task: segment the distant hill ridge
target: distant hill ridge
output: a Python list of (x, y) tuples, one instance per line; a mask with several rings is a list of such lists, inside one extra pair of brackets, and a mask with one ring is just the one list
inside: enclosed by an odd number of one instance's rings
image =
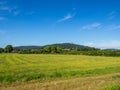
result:
[(58, 44), (53, 44), (41, 46), (18, 46), (13, 48), (16, 49), (22, 49), (26, 50), (29, 49), (40, 49), (45, 47), (46, 46), (58, 46), (62, 48), (63, 49), (79, 49), (88, 48), (92, 48), (94, 47), (83, 46), (85, 45), (80, 45), (72, 43), (56, 43)]
[(31, 49), (37, 49), (42, 47), (40, 46), (17, 46), (12, 48), (17, 49), (22, 49), (26, 50)]

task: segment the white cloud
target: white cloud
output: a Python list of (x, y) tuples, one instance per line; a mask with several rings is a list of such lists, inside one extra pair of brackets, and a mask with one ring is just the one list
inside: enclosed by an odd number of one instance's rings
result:
[(10, 7), (6, 6), (0, 6), (0, 10), (7, 11), (11, 12), (12, 9)]
[(111, 31), (112, 30), (120, 29), (120, 25), (112, 25), (111, 27)]
[(69, 14), (65, 16), (61, 19), (59, 20), (57, 21), (59, 22), (63, 22), (68, 20), (74, 17), (74, 14)]
[(83, 26), (82, 29), (86, 29), (87, 30), (97, 28), (101, 26), (101, 23), (91, 23), (93, 24)]
[(88, 46), (92, 47), (94, 44), (94, 42), (88, 42), (84, 44), (87, 46)]
[[(2, 6), (1, 5), (0, 10), (9, 12), (6, 14), (13, 14), (11, 15), (16, 16), (20, 14), (22, 12), (16, 8), (11, 8), (6, 6)], [(4, 15), (4, 14), (3, 13), (3, 15)]]
[(117, 12), (113, 11), (108, 14), (110, 16), (115, 14)]
[(120, 24), (116, 25), (117, 24), (111, 24), (113, 25), (109, 25), (103, 28), (106, 30), (119, 30), (120, 28)]
[[(6, 2), (0, 2), (1, 3), (0, 8), (1, 11), (7, 11), (7, 14), (12, 14), (14, 16), (18, 15), (18, 13), (19, 15), (21, 11), (17, 8), (19, 7), (13, 6), (5, 5)], [(2, 6), (2, 4), (3, 4), (3, 5)], [(4, 13), (3, 12), (3, 14), (4, 14)]]
[(95, 42), (97, 43), (93, 42), (89, 42), (85, 43), (85, 45), (98, 48), (105, 49), (120, 49), (120, 41), (118, 40), (110, 40), (112, 41), (107, 41)]
[(76, 10), (75, 12), (76, 8), (73, 8), (72, 11), (62, 18), (57, 21), (58, 22), (63, 22), (73, 18), (76, 14)]
[(104, 42), (98, 47), (104, 48), (102, 49), (109, 48), (113, 48), (120, 49), (120, 41), (114, 40), (110, 41)]
[(113, 20), (116, 16), (116, 12), (114, 11), (113, 11), (108, 14), (108, 18), (109, 20)]

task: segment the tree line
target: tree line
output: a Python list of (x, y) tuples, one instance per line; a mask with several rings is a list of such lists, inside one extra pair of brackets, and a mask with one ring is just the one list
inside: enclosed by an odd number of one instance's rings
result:
[(62, 51), (62, 49), (58, 46), (46, 46), (42, 49), (37, 48), (39, 49), (25, 49), (27, 50), (23, 49), (14, 49), (12, 45), (8, 45), (4, 48), (0, 48), (0, 53), (13, 53), (26, 54), (42, 54), (40, 53), (45, 54), (47, 54), (52, 53), (50, 54), (61, 53)]
[(3, 49), (4, 48), (0, 48), (0, 53), (10, 53), (14, 50), (13, 49), (12, 45), (8, 45)]
[(80, 48), (82, 49), (78, 48), (80, 49), (74, 48), (69, 49), (67, 48), (60, 48), (62, 47), (51, 45), (53, 46), (46, 46), (42, 48), (32, 49), (15, 49), (11, 46), (13, 45), (8, 45), (4, 48), (0, 48), (0, 53), (12, 53), (27, 54), (61, 54), (76, 55), (83, 55), (98, 56), (120, 56), (120, 50), (104, 50), (93, 48)]

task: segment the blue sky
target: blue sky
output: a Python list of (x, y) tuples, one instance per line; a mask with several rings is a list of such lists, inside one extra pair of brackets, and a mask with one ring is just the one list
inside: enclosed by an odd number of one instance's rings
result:
[(120, 0), (0, 0), (0, 47), (4, 47), (9, 44), (14, 45), (12, 46), (31, 45), (43, 45), (57, 43), (63, 43), (67, 42), (79, 44), (84, 45), (101, 48), (120, 48)]

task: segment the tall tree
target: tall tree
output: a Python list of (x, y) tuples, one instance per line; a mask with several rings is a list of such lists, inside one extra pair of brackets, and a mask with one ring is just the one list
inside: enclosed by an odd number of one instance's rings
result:
[(0, 48), (0, 53), (3, 53), (4, 49), (3, 51), (3, 48)]
[(58, 46), (56, 47), (57, 53), (63, 52), (62, 51), (61, 47)]
[(63, 50), (58, 46), (47, 46), (45, 47), (44, 47), (43, 51), (46, 53), (59, 53)]
[(51, 47), (49, 46), (45, 46), (47, 47), (43, 47), (45, 48), (43, 49), (46, 53), (50, 53), (51, 51)]
[(10, 53), (14, 50), (13, 49), (12, 45), (7, 45), (4, 50), (6, 53)]

